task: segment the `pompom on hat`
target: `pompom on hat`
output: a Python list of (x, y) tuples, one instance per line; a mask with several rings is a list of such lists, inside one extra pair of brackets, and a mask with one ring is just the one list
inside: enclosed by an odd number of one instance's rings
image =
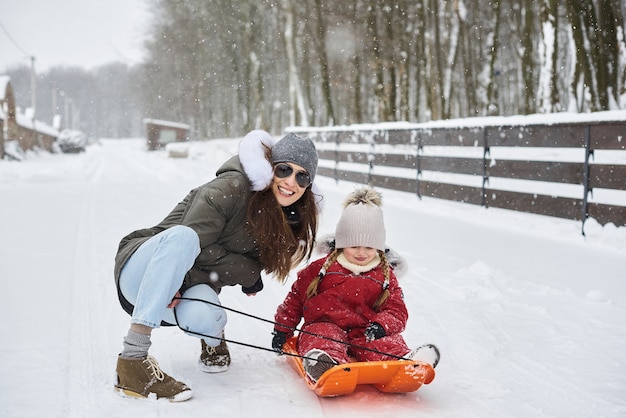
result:
[(357, 247), (361, 246), (374, 248), (381, 251), (385, 251), (386, 233), (381, 206), (382, 202), (380, 193), (371, 187), (363, 187), (357, 189), (349, 195), (344, 204), (344, 208), (342, 214), (336, 227), (335, 236), (335, 248), (340, 248)]
[(272, 164), (287, 162), (297, 164), (305, 169), (309, 175), (312, 184), (317, 171), (318, 161), (318, 157), (315, 145), (311, 139), (301, 137), (293, 133), (289, 133), (272, 146)]

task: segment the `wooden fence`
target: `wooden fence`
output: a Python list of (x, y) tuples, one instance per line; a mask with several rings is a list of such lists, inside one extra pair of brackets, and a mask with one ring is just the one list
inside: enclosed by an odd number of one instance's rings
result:
[[(585, 219), (591, 217), (601, 224), (612, 223), (618, 226), (626, 226), (626, 198), (618, 199), (616, 203), (592, 201), (593, 192), (602, 189), (626, 196), (626, 121), (609, 120), (596, 122), (460, 127), (430, 127), (417, 125), (405, 128), (379, 129), (355, 128), (334, 130), (307, 128), (291, 129), (296, 133), (309, 137), (317, 143), (320, 160), (318, 175), (385, 188), (416, 193), (420, 198), (424, 196), (583, 221), (583, 231)], [(614, 163), (595, 163), (595, 154), (606, 152), (616, 158)], [(549, 157), (561, 154), (574, 155), (564, 159), (561, 155), (552, 161)], [(497, 150), (504, 158), (493, 158)], [(509, 157), (518, 153), (522, 158)]]

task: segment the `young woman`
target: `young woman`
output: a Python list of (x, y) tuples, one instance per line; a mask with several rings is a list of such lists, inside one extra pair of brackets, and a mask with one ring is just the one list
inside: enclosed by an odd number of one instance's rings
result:
[[(202, 370), (211, 372), (227, 370), (231, 357), (222, 338), (226, 320), (225, 311), (219, 305), (218, 293), (223, 286), (240, 285), (243, 292), (252, 296), (263, 289), (261, 271), (281, 281), (285, 280), (291, 269), (310, 256), (317, 231), (320, 195), (313, 183), (318, 161), (314, 142), (291, 133), (276, 142), (267, 132), (257, 130), (249, 133), (240, 142), (238, 155), (225, 162), (216, 173), (216, 178), (193, 190), (156, 226), (132, 232), (121, 240), (115, 262), (115, 280), (121, 305), (132, 316), (130, 328), (123, 342), (123, 352), (118, 356), (116, 390), (123, 395), (144, 398), (149, 396), (177, 401), (189, 400), (193, 391), (184, 383), (176, 380), (164, 373), (154, 358), (148, 355), (151, 331), (161, 325), (177, 325), (193, 336), (201, 337), (202, 350), (199, 364)], [(210, 303), (185, 299), (201, 299)]]
[(380, 193), (368, 187), (356, 190), (349, 196), (335, 231), (334, 242), (329, 245), (330, 254), (313, 262), (301, 271), (284, 301), (277, 309), (272, 347), (280, 352), (284, 343), (302, 319), (304, 320), (297, 342), (298, 353), (304, 357), (303, 364), (309, 378), (315, 382), (328, 369), (334, 365), (356, 361), (371, 361), (394, 360), (402, 356), (429, 362), (433, 367), (437, 364), (439, 356), (437, 348), (429, 344), (411, 352), (402, 336), (409, 315), (394, 270), (404, 268), (405, 264), (402, 258), (385, 247), (386, 234), (382, 212)]

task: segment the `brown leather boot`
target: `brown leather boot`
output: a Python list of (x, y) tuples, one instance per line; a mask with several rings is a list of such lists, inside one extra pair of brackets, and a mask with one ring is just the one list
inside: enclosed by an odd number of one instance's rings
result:
[(156, 360), (151, 355), (143, 359), (125, 358), (118, 356), (117, 367), (117, 377), (118, 381), (115, 388), (119, 395), (140, 398), (167, 399), (172, 402), (184, 401), (192, 397), (192, 390), (185, 384), (176, 380), (163, 372), (160, 368)]
[(215, 347), (208, 346), (202, 339), (201, 344), (202, 349), (199, 361), (199, 368), (203, 371), (209, 373), (216, 373), (223, 372), (228, 370), (231, 362), (230, 354), (226, 342), (222, 339), (219, 345)]

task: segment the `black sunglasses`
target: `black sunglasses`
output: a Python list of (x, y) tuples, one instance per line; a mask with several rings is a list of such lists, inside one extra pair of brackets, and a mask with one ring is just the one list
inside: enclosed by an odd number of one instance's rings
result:
[[(286, 178), (291, 176), (294, 171), (293, 167), (285, 163), (277, 163), (274, 168), (274, 175), (279, 178)], [(308, 187), (311, 183), (309, 174), (305, 171), (298, 171), (295, 175), (296, 181), (299, 187), (304, 188)]]

